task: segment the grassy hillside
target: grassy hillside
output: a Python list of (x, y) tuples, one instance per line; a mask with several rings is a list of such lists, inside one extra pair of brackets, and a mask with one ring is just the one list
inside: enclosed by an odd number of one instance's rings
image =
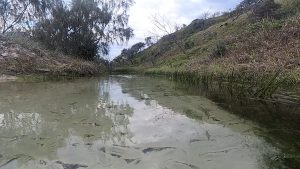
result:
[[(196, 19), (188, 26), (170, 35), (164, 37), (152, 46), (137, 54), (134, 58), (133, 64), (125, 60), (113, 63), (117, 71), (126, 70), (132, 70), (153, 73), (191, 72), (195, 74), (213, 74), (216, 76), (220, 76), (236, 74), (270, 74), (291, 75), (295, 80), (300, 81), (300, 1), (296, 0), (275, 0), (274, 4), (269, 0), (263, 0), (263, 1), (248, 8), (239, 9), (229, 12), (217, 17), (213, 17), (205, 20), (201, 19)], [(171, 38), (173, 35), (185, 50), (182, 51)]]
[(36, 75), (59, 76), (81, 76), (94, 75), (104, 73), (105, 69), (106, 69), (103, 63), (99, 62), (81, 60), (73, 56), (67, 56), (58, 51), (48, 50), (39, 43), (31, 39), (24, 35), (18, 34), (14, 34), (3, 37), (0, 36), (0, 74), (11, 75), (15, 76), (22, 75)]

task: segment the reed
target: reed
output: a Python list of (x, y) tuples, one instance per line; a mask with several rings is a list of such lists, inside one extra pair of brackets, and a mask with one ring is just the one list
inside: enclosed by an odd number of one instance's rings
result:
[(147, 75), (163, 75), (171, 79), (193, 87), (199, 87), (212, 88), (217, 86), (220, 88), (222, 87), (231, 88), (232, 91), (238, 95), (241, 95), (254, 98), (269, 98), (280, 89), (290, 87), (296, 86), (297, 82), (296, 78), (291, 75), (287, 75), (279, 72), (273, 73), (263, 74), (252, 72), (238, 72), (234, 71), (223, 73), (201, 72), (192, 72), (182, 71), (166, 72), (157, 70), (155, 71), (148, 71), (144, 73)]

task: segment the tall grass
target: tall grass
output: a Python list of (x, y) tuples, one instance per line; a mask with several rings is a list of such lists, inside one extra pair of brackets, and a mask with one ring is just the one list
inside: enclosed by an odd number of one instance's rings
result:
[(249, 97), (258, 98), (269, 98), (280, 89), (288, 87), (296, 86), (297, 82), (296, 78), (290, 75), (286, 75), (279, 72), (275, 73), (265, 74), (242, 72), (230, 71), (232, 72), (214, 74), (216, 73), (204, 72), (201, 73), (197, 72), (191, 72), (181, 71), (169, 72), (151, 71), (147, 71), (146, 74), (157, 74), (164, 75), (169, 78), (176, 81), (189, 85), (194, 86), (210, 88), (215, 87), (216, 84), (220, 87), (230, 87), (237, 95), (241, 95)]

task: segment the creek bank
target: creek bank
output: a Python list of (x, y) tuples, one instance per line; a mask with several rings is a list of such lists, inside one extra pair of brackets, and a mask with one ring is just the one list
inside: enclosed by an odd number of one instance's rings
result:
[(37, 76), (76, 76), (93, 76), (106, 73), (105, 65), (100, 61), (88, 61), (78, 58), (62, 54), (61, 52), (48, 50), (38, 43), (31, 39), (27, 37), (6, 37), (0, 36), (0, 75), (3, 74), (2, 80), (7, 79), (5, 75), (14, 76), (32, 75)]
[[(249, 98), (264, 99), (268, 99), (276, 97), (287, 94), (289, 95), (291, 94), (287, 93), (282, 94), (281, 91), (294, 89), (296, 90), (300, 83), (299, 79), (294, 75), (290, 73), (274, 72), (265, 73), (255, 72), (244, 72), (240, 71), (222, 72), (193, 72), (181, 70), (172, 70), (174, 71), (151, 68), (149, 69), (131, 68), (117, 68), (112, 70), (112, 74), (140, 74), (145, 75), (164, 76), (169, 79), (177, 81), (193, 87), (199, 87), (204, 86), (209, 87), (213, 87), (214, 85), (230, 87), (235, 92), (234, 94), (240, 96)], [(292, 93), (293, 96), (298, 94)], [(300, 99), (297, 100), (300, 101)]]

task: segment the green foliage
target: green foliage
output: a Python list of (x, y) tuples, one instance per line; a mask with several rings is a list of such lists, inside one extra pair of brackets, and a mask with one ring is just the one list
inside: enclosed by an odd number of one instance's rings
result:
[(92, 60), (96, 57), (98, 53), (108, 54), (109, 50), (109, 45), (114, 42), (126, 41), (133, 36), (132, 29), (127, 27), (128, 19), (127, 10), (131, 4), (131, 0), (118, 0), (101, 2), (93, 0), (72, 0), (70, 8), (63, 4), (60, 4), (51, 8), (51, 15), (39, 21), (36, 25), (33, 33), (34, 37), (43, 42), (50, 48), (62, 50), (66, 54), (75, 55), (87, 60)]
[(265, 19), (261, 20), (252, 24), (248, 25), (247, 30), (247, 32), (254, 33), (260, 30), (274, 30), (274, 29), (276, 30), (281, 29), (284, 23), (284, 21), (280, 20), (272, 20)]
[[(290, 57), (282, 55), (282, 60), (278, 59), (278, 61), (273, 60), (274, 48), (280, 47), (281, 42), (274, 41), (283, 34), (288, 37), (284, 40), (292, 39), (298, 35), (298, 16), (294, 18), (292, 23), (288, 23), (289, 18), (284, 18), (281, 12), (282, 7), (271, 0), (254, 0), (245, 5), (239, 16), (229, 14), (218, 17), (211, 20), (212, 25), (206, 23), (200, 19), (195, 20), (189, 25), (183, 29), (174, 33), (176, 37), (180, 37), (181, 44), (186, 51), (186, 55), (180, 53), (173, 40), (173, 35), (166, 36), (153, 45), (146, 51), (140, 52), (135, 60), (136, 63), (145, 67), (147, 73), (162, 74), (172, 77), (176, 76), (176, 78), (191, 84), (207, 83), (213, 79), (217, 81), (228, 82), (240, 87), (254, 97), (268, 97), (274, 93), (277, 89), (287, 83), (293, 83), (293, 79), (285, 78), (280, 75), (275, 74), (272, 68), (285, 63), (285, 59)], [(260, 44), (264, 44), (264, 40), (270, 40), (265, 43), (271, 47), (266, 50), (260, 50)], [(236, 68), (233, 72), (227, 73), (230, 68)], [(296, 46), (291, 44), (291, 49)], [(298, 55), (295, 52), (290, 55)], [(286, 72), (291, 71), (287, 69), (284, 68)], [(268, 39), (268, 35), (273, 36)], [(263, 55), (263, 59), (258, 56)], [(222, 58), (225, 54), (227, 58)], [(270, 61), (266, 58), (270, 56)], [(154, 60), (151, 65), (150, 60)], [(240, 73), (239, 71), (244, 72), (249, 73)], [(294, 62), (290, 65), (294, 66)], [(264, 73), (258, 72), (263, 71)]]
[(251, 15), (254, 20), (266, 18), (270, 19), (277, 19), (281, 17), (282, 15), (280, 12), (280, 5), (273, 0), (243, 0), (236, 8), (231, 14), (238, 15), (240, 15), (248, 11), (251, 11)]
[(195, 45), (195, 43), (191, 41), (188, 41), (184, 43), (184, 48), (187, 50), (193, 48)]
[(66, 54), (75, 55), (87, 60), (93, 60), (99, 53), (104, 54), (108, 54), (110, 44), (117, 42), (121, 42), (129, 40), (133, 35), (133, 30), (127, 26), (128, 20), (127, 10), (132, 4), (132, 0), (112, 0), (108, 1), (88, 0), (72, 0), (70, 5), (63, 0), (0, 0), (0, 30), (2, 34), (15, 31), (28, 32), (32, 33), (34, 37), (44, 43), (49, 48), (62, 51)]
[(44, 16), (45, 15), (49, 6), (51, 6), (51, 3), (57, 2), (61, 2), (61, 0), (51, 0), (54, 2), (50, 2), (50, 0), (0, 0), (0, 33), (4, 34), (10, 31), (13, 31), (17, 29), (22, 30), (30, 29), (31, 28), (31, 24), (36, 22), (37, 18)]
[(187, 37), (195, 33), (206, 29), (211, 26), (217, 22), (217, 19), (215, 18), (209, 18), (207, 19), (197, 19), (193, 21), (192, 22), (191, 24), (187, 26), (182, 30), (182, 34)]
[(154, 44), (153, 39), (152, 37), (146, 37), (145, 40), (145, 45), (148, 46), (148, 47), (153, 45)]
[(213, 56), (216, 57), (223, 57), (225, 54), (227, 50), (227, 48), (225, 42), (223, 40), (219, 40), (216, 44), (216, 46), (213, 52)]
[(255, 5), (255, 6), (252, 11), (253, 11), (253, 14), (252, 14), (255, 19), (261, 19), (265, 18), (272, 19), (277, 19), (281, 17), (280, 9), (280, 5), (273, 0), (265, 0)]
[(241, 2), (240, 3), (236, 8), (236, 10), (250, 9), (248, 8), (252, 7), (257, 4), (263, 1), (261, 0), (244, 0)]
[(300, 1), (298, 0), (281, 0), (281, 3), (283, 8), (283, 12), (284, 12), (288, 15), (292, 15), (298, 13), (300, 13)]
[(133, 60), (136, 55), (137, 54), (145, 47), (145, 43), (141, 42), (139, 42), (135, 44), (130, 48), (128, 49), (123, 49), (121, 53), (122, 54), (113, 60), (119, 62), (119, 60), (125, 59), (130, 61), (131, 63), (132, 64), (133, 64)]
[(206, 72), (200, 73), (194, 72), (178, 71), (173, 72), (169, 72), (168, 75), (177, 81), (188, 84), (192, 86), (201, 87), (199, 86), (213, 87), (216, 81), (220, 85), (224, 85), (228, 87), (237, 92), (237, 94), (242, 95), (249, 97), (256, 98), (270, 98), (278, 89), (283, 88), (295, 86), (296, 82), (295, 77), (289, 75), (277, 73), (273, 74), (264, 74), (250, 73), (231, 71), (233, 72), (225, 72), (217, 74)]

